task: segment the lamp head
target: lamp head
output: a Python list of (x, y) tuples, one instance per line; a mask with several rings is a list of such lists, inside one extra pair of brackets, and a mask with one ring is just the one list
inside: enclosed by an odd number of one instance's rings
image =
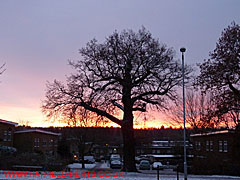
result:
[(181, 49), (180, 47), (180, 52), (182, 52), (182, 53), (186, 51), (186, 48), (182, 47)]

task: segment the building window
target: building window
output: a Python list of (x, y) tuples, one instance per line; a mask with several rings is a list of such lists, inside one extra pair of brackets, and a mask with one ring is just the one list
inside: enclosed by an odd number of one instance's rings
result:
[(7, 141), (8, 137), (7, 136), (7, 131), (4, 131), (4, 134), (3, 141)]
[(195, 143), (196, 150), (200, 151), (201, 149), (201, 142), (197, 141)]
[(39, 147), (39, 142), (40, 142), (39, 138), (35, 138), (34, 141), (34, 147)]
[(8, 132), (8, 141), (12, 141), (11, 140), (12, 133), (10, 129)]
[(156, 152), (156, 150), (152, 150), (152, 154), (155, 154)]
[(223, 145), (222, 141), (219, 141), (219, 152), (222, 152), (223, 150)]
[(209, 141), (206, 141), (206, 151), (209, 151)]
[(224, 141), (223, 147), (223, 151), (226, 152), (228, 152), (228, 142), (226, 141)]
[(58, 141), (56, 139), (54, 142), (54, 146), (57, 147), (58, 145)]
[(137, 154), (140, 154), (140, 150), (138, 148), (137, 150)]
[(43, 147), (46, 147), (47, 146), (47, 142), (46, 139), (43, 139), (42, 144)]
[(160, 150), (157, 150), (157, 154), (160, 154)]
[(213, 149), (213, 141), (210, 141), (210, 150), (212, 153)]
[(53, 139), (50, 139), (49, 142), (49, 146), (53, 146), (54, 144), (54, 143)]
[(8, 130), (5, 130), (4, 133), (3, 141), (11, 141), (12, 135), (12, 131), (10, 130), (6, 131)]

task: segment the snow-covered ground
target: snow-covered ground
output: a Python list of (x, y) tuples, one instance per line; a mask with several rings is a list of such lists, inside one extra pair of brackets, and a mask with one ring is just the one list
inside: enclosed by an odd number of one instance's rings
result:
[[(113, 170), (109, 167), (109, 163), (104, 163), (86, 164), (85, 169), (81, 169), (82, 167), (80, 163), (76, 163), (68, 165), (68, 168), (70, 168), (72, 173), (74, 172), (72, 171), (77, 171), (81, 173), (83, 171), (91, 171), (96, 173), (97, 177), (93, 177), (89, 176), (76, 177), (70, 177), (70, 172), (67, 172), (66, 177), (60, 177), (62, 176), (57, 177), (45, 176), (47, 177), (41, 176), (43, 177), (32, 177), (34, 176), (28, 177), (6, 177), (5, 175), (7, 171), (1, 171), (0, 169), (0, 180), (54, 180), (157, 180), (157, 177), (156, 170), (150, 170), (143, 171), (140, 173), (130, 173), (122, 172), (120, 177), (113, 177), (113, 173), (117, 174), (120, 170)], [(188, 180), (240, 180), (240, 177), (230, 176), (208, 175), (188, 175)], [(164, 171), (160, 171), (160, 180), (175, 180), (177, 179), (176, 172), (169, 170), (162, 170)], [(106, 172), (105, 174), (109, 176), (111, 177), (98, 177), (100, 172), (100, 176), (103, 176), (104, 172)], [(179, 176), (179, 180), (184, 180), (182, 172)], [(61, 175), (60, 171), (59, 174)]]
[[(85, 178), (81, 178), (81, 180), (157, 180), (157, 175), (153, 175), (137, 173), (135, 174), (127, 173), (129, 174), (124, 174), (124, 177), (103, 177)], [(189, 175), (188, 178), (188, 180), (240, 180), (240, 177), (226, 176), (219, 176), (215, 175), (211, 176), (203, 176)], [(178, 178), (175, 176), (165, 175), (167, 176), (160, 176), (159, 180), (175, 180)], [(179, 180), (183, 180), (184, 178), (185, 177), (181, 176), (180, 175)]]
[[(126, 173), (124, 172), (122, 173), (123, 177), (111, 177), (112, 175), (109, 177), (70, 177), (68, 172), (68, 174), (67, 177), (52, 177), (48, 176), (44, 177), (5, 177), (4, 171), (0, 171), (0, 180), (46, 180), (157, 180), (157, 175), (155, 174), (138, 173)], [(203, 175), (189, 175), (188, 178), (188, 180), (237, 180), (239, 179), (240, 180), (240, 177), (228, 176), (223, 176), (213, 175), (209, 176)], [(165, 175), (160, 175), (160, 180), (177, 180), (176, 175), (172, 174), (171, 175), (167, 174)], [(182, 173), (179, 177), (179, 180), (183, 180), (183, 176)]]
[[(81, 169), (82, 169), (82, 164), (80, 163), (72, 163), (74, 164), (70, 164), (66, 167), (70, 169), (70, 171), (75, 171)], [(91, 169), (95, 167), (97, 165), (94, 163), (92, 164), (85, 164), (85, 168), (87, 169)]]
[[(127, 173), (129, 174), (124, 174), (123, 173), (124, 177), (88, 177), (84, 178), (70, 177), (6, 177), (2, 174), (0, 174), (0, 179), (3, 180), (46, 180), (157, 180), (157, 176), (155, 174), (155, 176), (147, 174), (140, 174), (142, 173), (133, 174)], [(215, 175), (211, 176), (203, 176), (189, 175), (188, 178), (188, 180), (235, 180), (240, 179), (240, 177), (226, 176), (219, 176)], [(169, 176), (160, 176), (160, 180), (176, 180), (177, 178), (173, 176), (167, 175)], [(183, 176), (181, 176), (180, 175), (179, 180), (183, 180)]]

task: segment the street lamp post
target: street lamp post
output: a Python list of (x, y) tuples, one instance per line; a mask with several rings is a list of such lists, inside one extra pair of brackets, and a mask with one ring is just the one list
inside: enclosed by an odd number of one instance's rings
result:
[(186, 153), (187, 155), (186, 150), (186, 129), (185, 122), (186, 124), (185, 111), (185, 94), (184, 79), (184, 53), (186, 51), (186, 47), (185, 49), (184, 47), (180, 49), (180, 51), (182, 54), (182, 81), (183, 85), (182, 83), (183, 87), (183, 111), (184, 127), (184, 180), (187, 180), (187, 162)]

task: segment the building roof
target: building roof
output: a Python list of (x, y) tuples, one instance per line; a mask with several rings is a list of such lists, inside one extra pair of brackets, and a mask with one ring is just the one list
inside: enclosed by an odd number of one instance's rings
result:
[(170, 141), (166, 140), (153, 140), (152, 143), (168, 143)]
[(55, 133), (48, 131), (46, 131), (38, 129), (28, 129), (26, 130), (17, 131), (15, 132), (16, 134), (21, 133), (25, 133), (36, 132), (46, 134), (59, 136), (61, 134), (59, 133)]
[(0, 123), (9, 124), (10, 125), (14, 125), (12, 126), (18, 125), (18, 123), (5, 120), (1, 119), (0, 118)]
[(163, 154), (159, 155), (152, 155), (153, 157), (158, 158), (171, 158), (176, 157), (174, 155), (170, 154), (166, 155), (168, 154)]
[(233, 131), (225, 130), (221, 130), (223, 131), (218, 131), (206, 133), (198, 134), (192, 134), (189, 136), (193, 137), (204, 136), (214, 135), (218, 134), (222, 134), (233, 133)]
[[(161, 154), (155, 155), (156, 154), (150, 156), (153, 156), (155, 158), (169, 158), (182, 157), (181, 155), (165, 154)], [(193, 155), (188, 154), (187, 157), (193, 157)]]

